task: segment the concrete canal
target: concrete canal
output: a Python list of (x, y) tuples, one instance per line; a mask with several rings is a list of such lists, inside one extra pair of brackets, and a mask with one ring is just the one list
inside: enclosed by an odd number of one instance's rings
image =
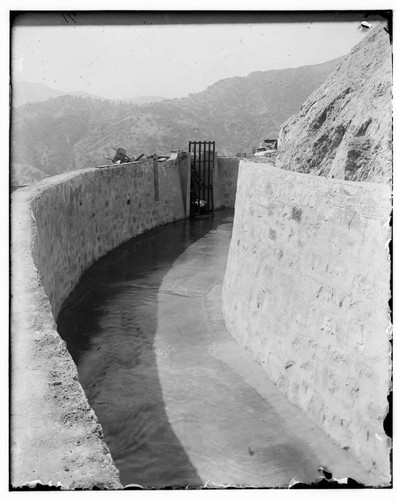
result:
[(334, 445), (326, 435), (276, 389), (253, 359), (251, 354), (236, 344), (224, 326), (221, 308), (221, 288), (226, 265), (234, 212), (225, 209), (207, 218), (176, 222), (153, 230), (120, 246), (93, 265), (83, 276), (58, 317), (58, 329), (77, 365), (81, 384), (103, 428), (104, 436), (120, 474), (122, 485), (137, 484), (145, 487), (234, 485), (264, 487), (287, 486), (292, 479), (307, 482), (315, 481), (319, 477), (318, 466), (331, 468), (335, 477), (351, 477), (364, 482), (368, 477), (347, 452)]

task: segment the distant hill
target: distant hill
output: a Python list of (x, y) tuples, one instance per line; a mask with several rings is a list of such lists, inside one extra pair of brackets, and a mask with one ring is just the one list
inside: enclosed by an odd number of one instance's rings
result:
[(36, 83), (16, 81), (12, 83), (12, 89), (11, 94), (13, 107), (17, 107), (29, 103), (42, 102), (52, 98), (54, 98), (66, 95), (71, 95), (85, 97), (89, 97), (101, 99), (100, 97), (88, 93), (76, 91), (74, 92), (70, 92), (60, 91), (52, 88), (40, 83)]
[(138, 105), (156, 102), (160, 102), (166, 99), (165, 97), (146, 95), (122, 99), (107, 99), (90, 93), (79, 91), (60, 91), (40, 83), (35, 83), (19, 81), (15, 81), (12, 85), (12, 104), (14, 108), (29, 103), (42, 102), (52, 98), (69, 95), (71, 96), (88, 97), (96, 99), (120, 102), (133, 103)]
[(127, 102), (133, 103), (139, 105), (151, 103), (160, 102), (166, 99), (165, 97), (157, 96), (138, 96), (136, 97), (123, 99), (119, 99), (118, 101)]
[(319, 65), (252, 73), (246, 77), (237, 77), (221, 80), (201, 92), (179, 99), (169, 99), (158, 102), (137, 105), (133, 102), (101, 100), (87, 97), (65, 95), (16, 107), (12, 116), (12, 140), (11, 155), (12, 165), (27, 165), (42, 173), (45, 177), (70, 170), (85, 168), (106, 163), (105, 157), (112, 157), (114, 153), (110, 146), (124, 147), (129, 155), (150, 154), (156, 152), (163, 155), (173, 149), (186, 149), (189, 140), (216, 140), (216, 149), (221, 154), (233, 155), (239, 152), (248, 152), (265, 138), (277, 137), (281, 124), (298, 110), (307, 97), (320, 86), (333, 69), (339, 65), (343, 58)]
[(12, 103), (13, 107), (22, 105), (31, 102), (41, 102), (46, 100), (52, 98), (58, 97), (64, 94), (63, 92), (53, 89), (44, 85), (40, 83), (18, 82), (13, 82), (12, 87)]

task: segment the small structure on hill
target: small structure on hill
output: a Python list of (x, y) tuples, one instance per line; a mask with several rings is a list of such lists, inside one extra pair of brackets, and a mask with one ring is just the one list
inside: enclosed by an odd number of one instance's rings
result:
[(254, 153), (254, 156), (272, 156), (273, 153), (276, 153), (277, 149), (277, 139), (266, 139), (262, 142), (261, 142), (259, 146)]

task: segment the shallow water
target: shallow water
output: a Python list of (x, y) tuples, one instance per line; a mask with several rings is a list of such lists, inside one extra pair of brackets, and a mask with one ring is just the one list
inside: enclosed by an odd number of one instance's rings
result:
[[(104, 435), (120, 473), (122, 484), (132, 483), (156, 487), (172, 484), (197, 485), (202, 482), (168, 421), (157, 365), (157, 356), (173, 350), (176, 346), (169, 346), (160, 353), (156, 352), (155, 337), (158, 325), (159, 294), (184, 297), (197, 294), (187, 283), (194, 275), (194, 268), (184, 283), (167, 280), (166, 286), (162, 288), (163, 280), (177, 258), (192, 244), (221, 222), (220, 218), (210, 217), (175, 223), (153, 230), (119, 247), (93, 265), (84, 275), (66, 303), (58, 318), (58, 329), (78, 367), (80, 381), (92, 406), (96, 413), (104, 430)], [(231, 225), (229, 221), (227, 233), (229, 237)]]
[[(207, 218), (177, 222), (149, 232), (121, 246), (93, 265), (84, 275), (66, 303), (58, 319), (58, 329), (78, 367), (80, 381), (103, 428), (104, 436), (120, 474), (122, 484), (139, 484), (146, 487), (195, 486), (217, 484), (247, 486), (287, 486), (293, 477), (309, 483), (318, 477), (317, 466), (341, 464), (345, 472), (348, 460), (327, 438), (275, 389), (249, 355), (231, 339), (223, 324), (220, 300), (220, 291), (225, 270), (233, 220), (231, 211), (221, 211)], [(356, 466), (349, 461), (353, 473)]]

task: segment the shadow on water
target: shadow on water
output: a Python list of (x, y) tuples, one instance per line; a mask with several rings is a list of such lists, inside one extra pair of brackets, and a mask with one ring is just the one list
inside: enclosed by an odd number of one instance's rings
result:
[(223, 218), (217, 215), (202, 219), (176, 222), (148, 232), (118, 247), (93, 265), (82, 277), (58, 316), (58, 331), (64, 340), (78, 368), (80, 382), (103, 428), (105, 438), (119, 471), (122, 484), (138, 484), (146, 487), (187, 486), (199, 486), (203, 483), (168, 421), (159, 378), (154, 349), (154, 340), (157, 324), (158, 291), (163, 278), (174, 262), (190, 245), (221, 223)]

